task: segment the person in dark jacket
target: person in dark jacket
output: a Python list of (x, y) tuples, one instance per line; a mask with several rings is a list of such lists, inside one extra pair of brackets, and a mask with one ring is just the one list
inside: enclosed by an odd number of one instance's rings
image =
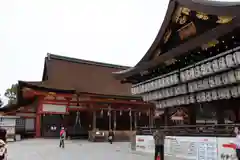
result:
[(155, 160), (157, 159), (158, 154), (160, 154), (160, 159), (163, 160), (164, 158), (164, 139), (165, 137), (164, 132), (162, 132), (158, 130), (156, 130), (156, 131), (153, 135), (155, 143)]
[(7, 133), (6, 129), (2, 128), (0, 128), (0, 146), (1, 150), (0, 155), (0, 160), (4, 160), (6, 157), (7, 150), (6, 145), (6, 139)]
[(113, 133), (112, 129), (110, 129), (108, 135), (108, 140), (110, 143), (111, 144), (112, 144), (114, 135), (114, 131)]

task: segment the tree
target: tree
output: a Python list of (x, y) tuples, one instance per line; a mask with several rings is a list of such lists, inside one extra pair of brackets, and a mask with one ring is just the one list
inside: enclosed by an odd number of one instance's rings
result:
[(12, 86), (10, 88), (6, 89), (5, 94), (4, 95), (8, 98), (10, 103), (15, 101), (16, 99), (17, 94), (17, 90), (18, 84), (12, 84)]

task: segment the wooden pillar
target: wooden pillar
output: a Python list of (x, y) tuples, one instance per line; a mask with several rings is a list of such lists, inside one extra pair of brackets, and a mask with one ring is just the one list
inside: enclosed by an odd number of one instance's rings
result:
[(135, 110), (134, 115), (134, 129), (137, 130), (137, 112)]
[(198, 104), (194, 105), (190, 105), (188, 106), (188, 110), (189, 124), (192, 125), (196, 125), (196, 108), (197, 106), (195, 105), (199, 105), (201, 104)]
[(130, 131), (132, 131), (132, 112), (130, 108), (129, 112), (130, 124)]
[(42, 107), (43, 103), (42, 105), (43, 101), (43, 97), (39, 97), (38, 104), (36, 109), (36, 113), (35, 128), (35, 134), (37, 135), (34, 135), (38, 138), (41, 137), (41, 113)]
[(109, 130), (112, 129), (112, 125), (111, 127), (112, 123), (111, 124), (112, 120), (111, 122), (112, 117), (111, 112), (111, 107), (109, 107), (108, 110), (108, 115), (109, 121), (108, 119), (109, 123)]
[[(92, 124), (92, 130), (96, 130), (96, 110), (93, 110), (92, 113), (93, 117)], [(92, 109), (93, 109), (93, 108), (92, 107)]]
[(114, 125), (114, 129), (115, 131), (117, 126), (116, 117), (116, 109), (113, 113)]
[(165, 108), (164, 111), (164, 126), (168, 126), (169, 124), (169, 117), (170, 119), (169, 114), (169, 108)]
[(221, 103), (221, 100), (220, 102), (216, 102), (214, 106), (215, 107), (217, 122), (217, 124), (224, 124), (225, 123), (224, 116), (224, 111), (223, 106), (224, 108), (224, 103)]

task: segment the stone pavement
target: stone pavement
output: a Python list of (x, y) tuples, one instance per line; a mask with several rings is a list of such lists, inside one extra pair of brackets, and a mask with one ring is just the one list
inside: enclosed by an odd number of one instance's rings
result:
[(58, 147), (59, 141), (56, 139), (31, 139), (29, 140), (25, 140), (17, 142), (12, 142), (8, 143), (8, 160), (66, 160), (152, 160), (154, 156), (142, 154), (133, 154), (130, 150), (130, 144), (126, 142), (116, 142), (111, 145), (111, 144), (104, 142), (105, 143), (99, 142), (90, 142), (82, 140), (72, 140), (66, 141), (66, 148), (62, 149)]

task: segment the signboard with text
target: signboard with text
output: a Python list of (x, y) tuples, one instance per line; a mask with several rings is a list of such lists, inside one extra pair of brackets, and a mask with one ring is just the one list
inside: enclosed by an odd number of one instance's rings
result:
[[(164, 146), (164, 154), (165, 160), (237, 160), (236, 156), (236, 152), (235, 137), (198, 137), (178, 136), (167, 136), (165, 137)], [(141, 136), (137, 135), (136, 138), (136, 151), (151, 153), (154, 153), (154, 141), (153, 136), (147, 135), (149, 136)]]
[(216, 137), (197, 137), (173, 136), (167, 136), (165, 139), (164, 151), (164, 155), (165, 159), (170, 160), (186, 160), (184, 159), (193, 160), (217, 160), (217, 141)]
[(136, 138), (136, 151), (151, 153), (154, 153), (155, 149), (154, 141), (153, 136), (150, 135), (146, 136), (137, 135)]

